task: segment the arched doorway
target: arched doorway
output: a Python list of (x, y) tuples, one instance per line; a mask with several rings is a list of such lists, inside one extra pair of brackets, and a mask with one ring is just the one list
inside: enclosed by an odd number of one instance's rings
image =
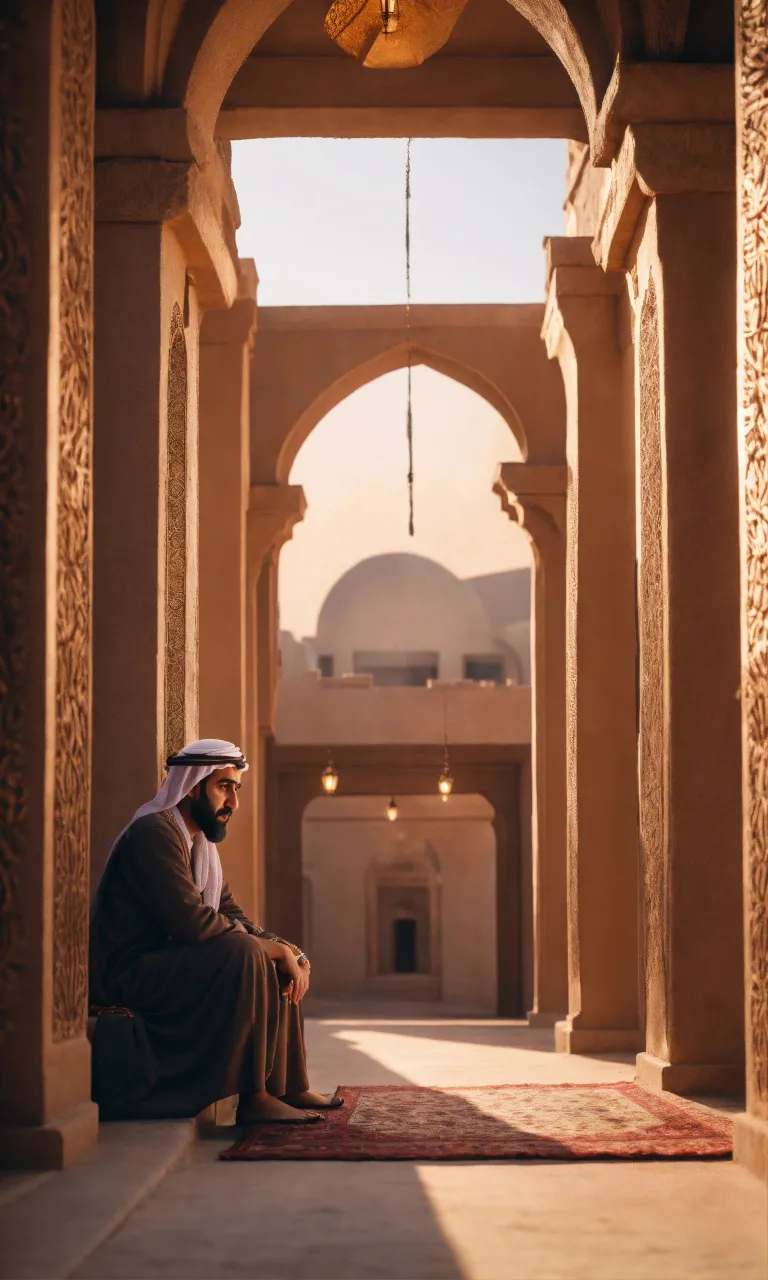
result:
[(367, 796), (333, 796), (312, 800), (305, 810), (302, 834), (302, 869), (312, 886), (312, 930), (313, 996), (340, 1001), (414, 1001), (436, 1003), (465, 1014), (490, 1015), (497, 1010), (496, 881), (497, 845), (492, 806), (481, 795), (456, 795), (445, 805), (437, 795), (397, 797), (398, 815), (394, 822), (387, 817), (389, 795)]
[[(304, 866), (304, 818), (313, 801), (328, 804), (351, 797), (385, 797), (377, 802), (383, 810), (390, 795), (397, 798), (407, 819), (411, 797), (433, 797), (441, 760), (441, 749), (428, 745), (372, 746), (359, 744), (334, 747), (334, 763), (340, 776), (339, 793), (330, 802), (324, 798), (321, 778), (328, 752), (313, 746), (282, 746), (271, 743), (267, 759), (267, 832), (266, 895), (270, 929), (298, 941), (304, 940), (304, 875), (312, 882), (313, 942), (317, 944), (319, 875)], [(525, 824), (529, 803), (530, 747), (478, 744), (453, 747), (451, 755), (455, 797), (461, 802), (468, 796), (483, 820), (492, 826), (496, 849), (495, 894), (495, 928), (496, 1012), (505, 1017), (523, 1017), (530, 974), (530, 919), (526, 901), (530, 885), (529, 846), (525, 839)], [(366, 955), (365, 970), (389, 965), (391, 955), (378, 949), (382, 921), (392, 932), (390, 940), (394, 945), (394, 922), (397, 918), (430, 919), (418, 897), (398, 906), (398, 895), (384, 896), (379, 913), (378, 895), (365, 899), (377, 885), (398, 889), (425, 889), (435, 895), (434, 862), (422, 846), (418, 858), (403, 856), (399, 863), (410, 863), (410, 870), (389, 882), (385, 872), (359, 884), (361, 896), (351, 913), (357, 922), (357, 956)], [(366, 947), (365, 921), (369, 919), (376, 903), (376, 950), (372, 954)], [(329, 906), (326, 917), (329, 922), (333, 913)]]

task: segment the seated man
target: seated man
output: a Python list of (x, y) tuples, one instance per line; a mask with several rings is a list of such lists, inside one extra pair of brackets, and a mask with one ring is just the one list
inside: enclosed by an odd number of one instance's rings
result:
[(238, 807), (239, 777), (248, 767), (240, 751), (229, 742), (207, 740), (189, 745), (167, 762), (167, 776), (156, 798), (139, 809), (112, 848), (95, 897), (91, 930), (91, 998), (100, 1004), (124, 1006), (142, 1018), (157, 1077), (147, 1097), (127, 1109), (130, 1115), (149, 1118), (193, 1116), (218, 1099), (239, 1093), (238, 1123), (304, 1123), (321, 1119), (318, 1110), (341, 1104), (309, 1091), (305, 1059), (301, 1002), (309, 986), (310, 964), (300, 949), (248, 921), (224, 881), (218, 848)]

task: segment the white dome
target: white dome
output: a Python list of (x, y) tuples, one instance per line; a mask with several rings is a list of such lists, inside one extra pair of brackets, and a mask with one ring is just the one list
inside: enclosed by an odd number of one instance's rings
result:
[(317, 654), (333, 656), (335, 672), (352, 671), (355, 652), (426, 654), (438, 654), (441, 678), (461, 677), (464, 656), (490, 654), (497, 649), (485, 608), (472, 586), (432, 560), (407, 553), (393, 553), (365, 559), (346, 573), (331, 589), (320, 612), (317, 637)]

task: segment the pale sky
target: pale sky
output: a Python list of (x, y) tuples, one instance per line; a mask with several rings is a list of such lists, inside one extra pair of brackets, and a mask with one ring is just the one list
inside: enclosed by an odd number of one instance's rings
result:
[[(416, 490), (416, 538), (407, 537), (407, 513), (404, 370), (385, 376), (351, 395), (318, 425), (297, 456), (290, 481), (304, 486), (310, 509), (281, 556), (280, 587), (281, 626), (299, 636), (314, 634), (319, 606), (340, 575), (366, 556), (402, 549), (432, 557), (462, 577), (502, 570), (530, 562), (526, 536), (503, 516), (490, 487), (499, 462), (520, 457), (514, 439), (498, 413), (466, 387), (420, 367), (413, 374)], [(404, 202), (405, 140), (275, 139), (233, 143), (233, 170), (243, 221), (237, 238), (240, 255), (257, 260), (260, 306), (401, 303), (405, 297)], [(543, 300), (543, 236), (562, 233), (565, 172), (564, 141), (416, 139), (412, 145), (411, 282), (414, 302), (527, 302)]]

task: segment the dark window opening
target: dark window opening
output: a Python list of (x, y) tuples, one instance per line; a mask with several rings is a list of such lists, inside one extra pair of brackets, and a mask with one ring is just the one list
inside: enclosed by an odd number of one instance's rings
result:
[(401, 918), (393, 921), (394, 933), (394, 969), (396, 973), (417, 973), (417, 921), (413, 918)]
[(318, 659), (318, 669), (321, 677), (328, 678), (334, 676), (334, 659), (333, 655), (321, 655)]
[(353, 656), (353, 666), (355, 674), (367, 674), (371, 676), (375, 686), (395, 687), (399, 686), (422, 687), (427, 685), (428, 681), (437, 679), (439, 672), (439, 659), (437, 653), (422, 652), (357, 651)]
[(489, 682), (500, 684), (504, 682), (504, 667), (502, 658), (490, 656), (484, 657), (465, 657), (464, 662), (464, 678), (469, 680)]

